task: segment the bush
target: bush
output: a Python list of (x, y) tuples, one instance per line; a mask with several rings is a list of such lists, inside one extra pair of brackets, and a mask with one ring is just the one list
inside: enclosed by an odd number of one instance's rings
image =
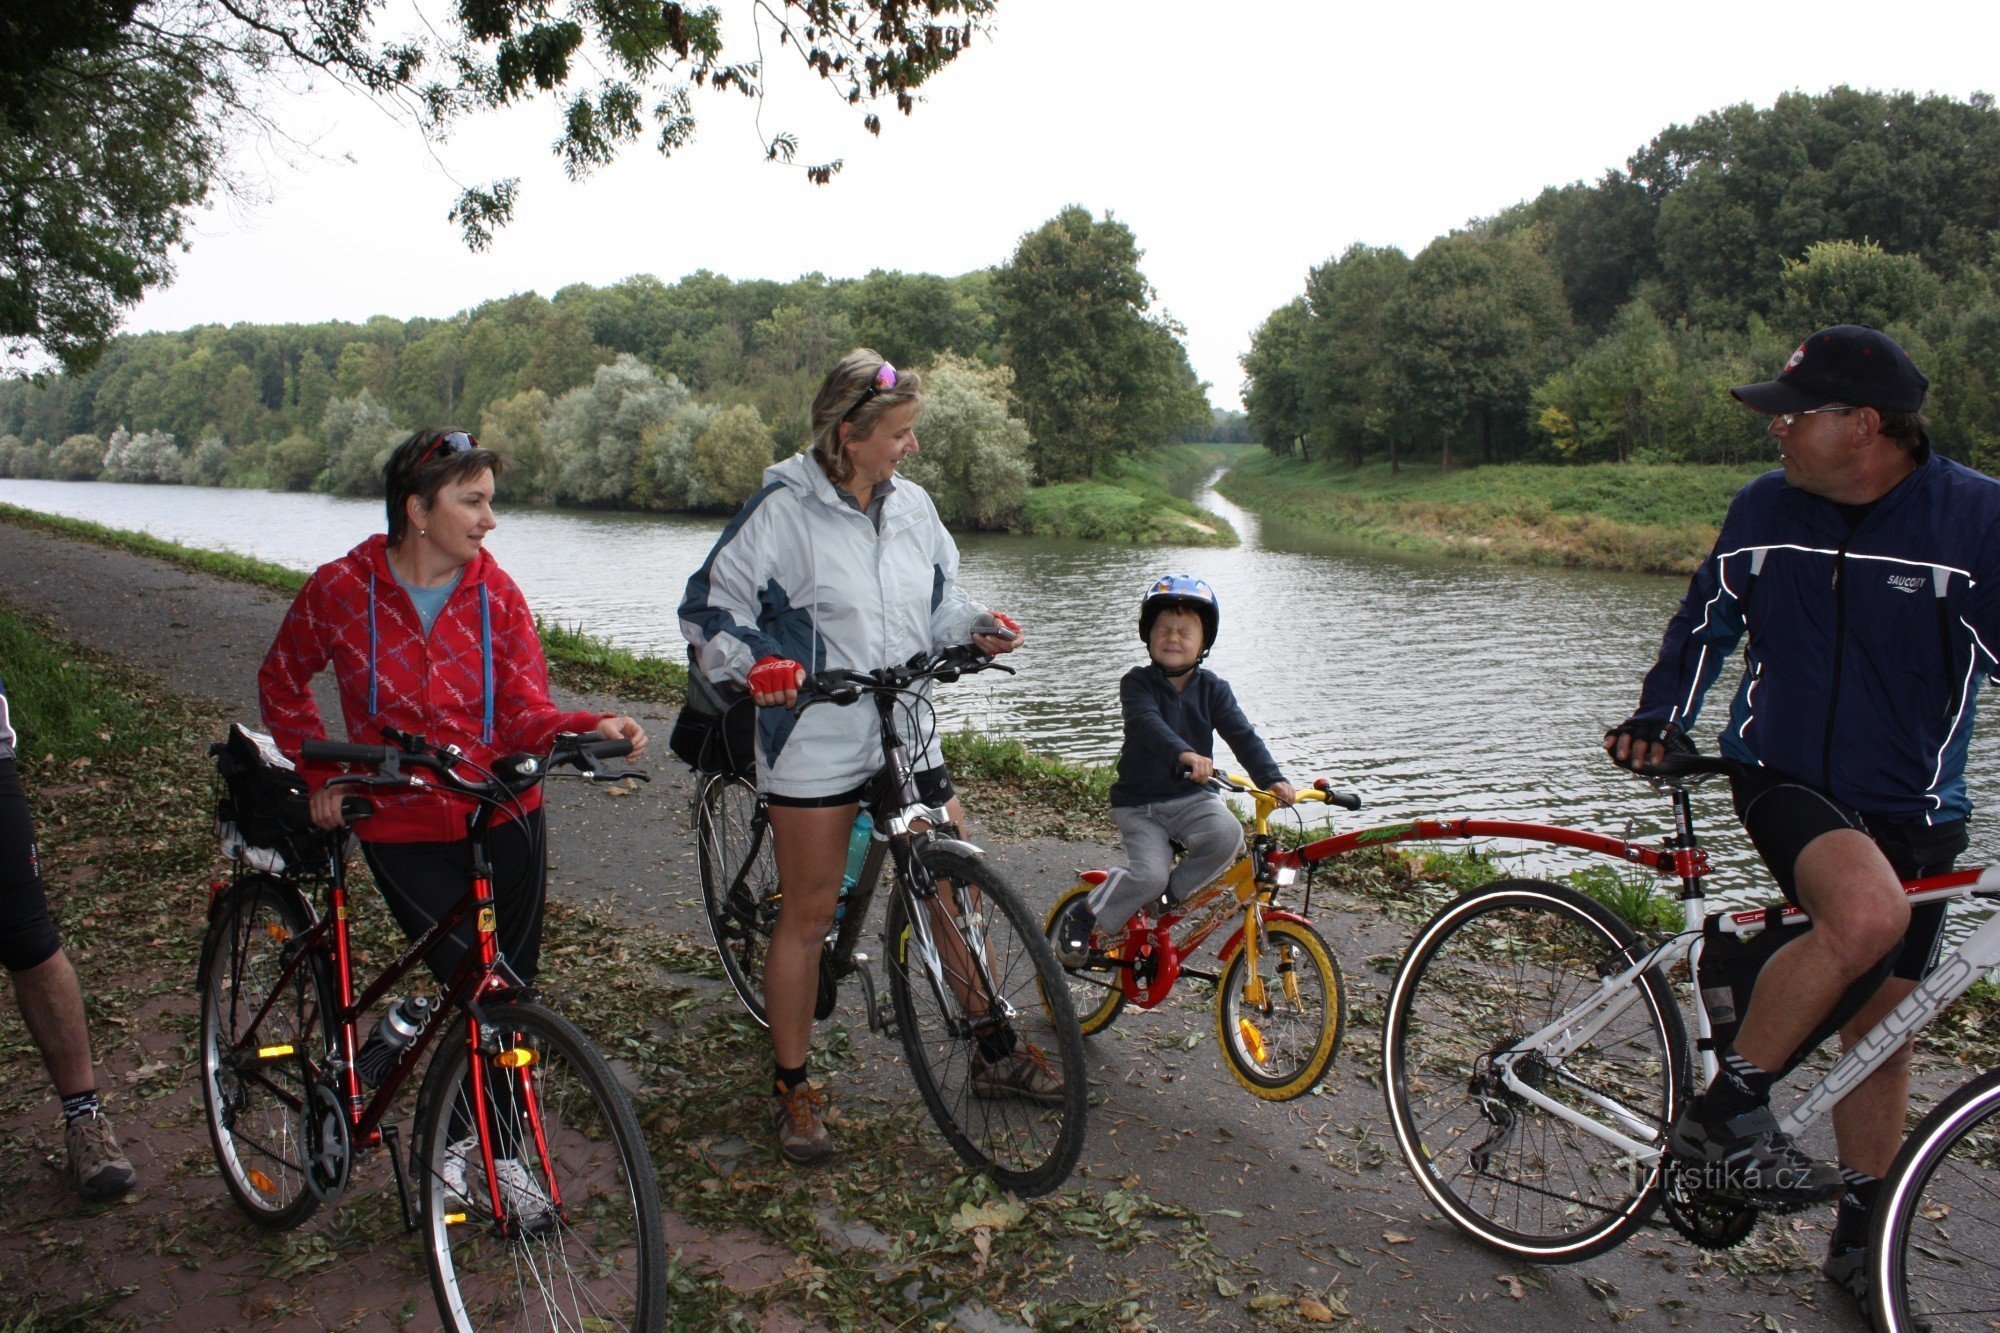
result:
[(509, 499), (531, 501), (547, 499), (546, 454), (546, 434), (551, 412), (551, 399), (542, 389), (530, 389), (490, 404), (482, 414), (478, 435), (483, 446), (500, 454), (507, 463), (499, 483)]
[(1008, 414), (1007, 403), (1013, 373), (1006, 367), (990, 367), (949, 353), (940, 355), (926, 375), (926, 409), (919, 425), (920, 451), (901, 467), (911, 480), (927, 489), (946, 524), (990, 529), (1010, 528), (1017, 523), (1030, 486), (1029, 433), (1024, 423)]
[(649, 454), (648, 441), (657, 441), (664, 425), (691, 401), (689, 393), (672, 374), (662, 381), (652, 369), (627, 353), (597, 370), (590, 384), (568, 392), (555, 402), (547, 429), (546, 488), (553, 499), (579, 504), (615, 506), (653, 503), (659, 490), (658, 470)]
[(270, 446), (265, 457), (269, 484), (276, 489), (298, 491), (310, 490), (326, 465), (327, 453), (324, 440), (301, 433), (295, 433)]
[(102, 474), (103, 480), (133, 483), (179, 483), (182, 479), (183, 462), (172, 433), (130, 432), (121, 426), (112, 435), (104, 455)]
[(689, 481), (686, 502), (690, 508), (731, 512), (760, 487), (764, 472), (773, 462), (774, 440), (754, 406), (738, 405), (715, 412), (692, 445), (688, 473)]
[(394, 425), (387, 410), (364, 388), (355, 396), (330, 399), (320, 422), (325, 451), (325, 473), (320, 483), (328, 491), (340, 495), (380, 497), (384, 494), (383, 468), (400, 439), (407, 434)]
[(202, 437), (193, 452), (183, 457), (181, 479), (185, 484), (205, 486), (222, 486), (234, 461), (233, 452), (219, 434), (210, 431)]
[(102, 471), (106, 449), (104, 441), (93, 434), (76, 434), (67, 438), (54, 450), (49, 463), (49, 474), (53, 479), (77, 481), (98, 479)]

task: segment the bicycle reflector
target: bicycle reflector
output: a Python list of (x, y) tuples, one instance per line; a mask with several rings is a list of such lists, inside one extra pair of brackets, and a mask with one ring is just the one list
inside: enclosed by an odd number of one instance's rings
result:
[(528, 1067), (535, 1062), (535, 1053), (532, 1049), (516, 1047), (502, 1052), (495, 1058), (495, 1062), (504, 1068), (515, 1069)]

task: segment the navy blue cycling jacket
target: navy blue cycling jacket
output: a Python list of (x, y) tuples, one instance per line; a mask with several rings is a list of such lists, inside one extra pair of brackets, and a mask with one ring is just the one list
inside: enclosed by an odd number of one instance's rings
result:
[(1180, 798), (1201, 791), (1181, 775), (1180, 754), (1190, 750), (1213, 760), (1214, 735), (1219, 732), (1257, 785), (1265, 788), (1282, 779), (1282, 771), (1240, 707), (1228, 683), (1205, 668), (1197, 668), (1179, 691), (1155, 663), (1130, 669), (1119, 682), (1125, 733), (1109, 798), (1115, 808)]
[(1742, 489), (1732, 502), (1714, 550), (1695, 574), (1643, 686), (1638, 718), (1671, 720), (1691, 732), (1705, 694), (1738, 641), (1745, 640), (1745, 669), (1719, 743), (1724, 755), (1768, 766), (1812, 784), (1865, 813), (1899, 821), (1943, 822), (1970, 813), (1963, 774), (1980, 679), (1993, 670), (2000, 641), (2000, 482), (1932, 454), (1853, 526), (1832, 502), (1786, 484), (1782, 472), (1767, 473)]

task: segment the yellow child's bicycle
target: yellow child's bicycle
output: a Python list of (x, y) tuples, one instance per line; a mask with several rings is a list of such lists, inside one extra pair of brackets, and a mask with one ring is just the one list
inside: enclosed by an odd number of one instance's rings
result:
[[(1092, 933), (1086, 961), (1065, 968), (1080, 1029), (1087, 1036), (1108, 1028), (1129, 1003), (1148, 1010), (1161, 1005), (1183, 975), (1214, 982), (1216, 1032), (1225, 1060), (1236, 1080), (1257, 1097), (1280, 1102), (1304, 1095), (1322, 1081), (1336, 1054), (1344, 1026), (1345, 1002), (1339, 966), (1326, 941), (1303, 913), (1278, 907), (1279, 891), (1297, 881), (1306, 863), (1281, 847), (1267, 825), (1279, 805), (1276, 797), (1239, 776), (1218, 774), (1211, 788), (1248, 794), (1253, 800), (1255, 830), (1241, 859), (1182, 903), (1161, 899), (1123, 924), (1100, 923)], [(1105, 880), (1108, 871), (1093, 868), (1056, 899), (1044, 927), (1053, 945), (1068, 914)], [(1354, 810), (1362, 803), (1355, 793), (1334, 790), (1322, 779), (1297, 794), (1298, 803), (1321, 802)], [(1225, 921), (1238, 924), (1216, 952), (1212, 971), (1190, 965)]]

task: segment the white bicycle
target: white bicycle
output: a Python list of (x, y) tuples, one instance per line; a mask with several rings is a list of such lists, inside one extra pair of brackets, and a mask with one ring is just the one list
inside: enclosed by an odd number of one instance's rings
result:
[[(1688, 788), (1729, 768), (1729, 760), (1674, 756), (1653, 783), (1672, 798), (1676, 832), (1663, 848), (1682, 889), (1683, 928), (1667, 939), (1643, 939), (1606, 907), (1566, 886), (1525, 879), (1497, 881), (1463, 895), (1432, 918), (1414, 938), (1395, 976), (1387, 1009), (1384, 1049), (1386, 1095), (1399, 1147), (1423, 1192), (1462, 1232), (1511, 1256), (1538, 1263), (1580, 1262), (1618, 1245), (1662, 1206), (1674, 1228), (1704, 1248), (1727, 1248), (1750, 1234), (1759, 1210), (1713, 1187), (1662, 1150), (1687, 1097), (1714, 1077), (1716, 1032), (1748, 998), (1746, 984), (1782, 932), (1804, 928), (1796, 907), (1706, 913), (1707, 858), (1695, 837)], [(1884, 1183), (1871, 1242), (1873, 1314), (1881, 1330), (1995, 1328), (2000, 1317), (2000, 1069), (1974, 1079), (1929, 1114), (1906, 1141)], [(1791, 1135), (1814, 1122), (2000, 962), (2000, 913), (1976, 929), (1779, 1119)], [(1906, 882), (1912, 904), (1971, 897), (2000, 902), (2000, 865)], [(1694, 981), (1695, 1045), (1669, 977), (1684, 963)], [(1845, 1020), (1880, 980), (1873, 977), (1835, 1014), (1818, 1041)]]

